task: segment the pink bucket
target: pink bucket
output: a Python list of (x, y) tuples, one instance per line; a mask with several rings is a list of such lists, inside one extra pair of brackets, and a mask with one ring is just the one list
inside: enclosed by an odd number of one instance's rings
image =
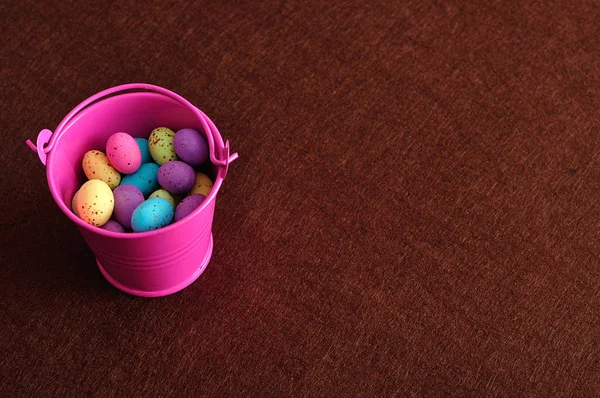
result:
[[(75, 223), (94, 254), (100, 271), (111, 284), (129, 294), (146, 297), (164, 296), (179, 291), (194, 282), (205, 269), (210, 259), (213, 247), (212, 228), (216, 196), (228, 170), (229, 163), (237, 158), (237, 153), (230, 154), (229, 142), (224, 142), (217, 128), (205, 114), (179, 95), (160, 87), (147, 84), (127, 84), (105, 90), (87, 99), (76, 107), (63, 119), (54, 132), (43, 130), (38, 135), (36, 145), (27, 140), (30, 148), (35, 151), (46, 168), (48, 184), (53, 198), (62, 211)], [(212, 190), (202, 205), (186, 218), (159, 230), (141, 233), (117, 233), (90, 226), (72, 213), (70, 206), (72, 197), (86, 179), (80, 164), (85, 152), (92, 149), (104, 149), (108, 137), (115, 132), (124, 131), (135, 137), (147, 137), (153, 128), (167, 126), (174, 130), (189, 127), (205, 133), (209, 146), (212, 168), (207, 172), (215, 182)]]

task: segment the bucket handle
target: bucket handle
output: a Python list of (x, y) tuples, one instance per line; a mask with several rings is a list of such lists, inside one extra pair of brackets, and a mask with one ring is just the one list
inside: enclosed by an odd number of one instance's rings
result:
[[(26, 143), (32, 151), (36, 152), (41, 162), (45, 167), (48, 154), (52, 149), (56, 141), (63, 131), (69, 122), (73, 120), (76, 115), (92, 104), (102, 100), (109, 96), (113, 96), (127, 92), (155, 92), (166, 96), (177, 101), (185, 106), (197, 115), (200, 119), (203, 127), (206, 132), (209, 149), (210, 159), (212, 163), (218, 166), (224, 166), (226, 175), (230, 163), (239, 157), (237, 153), (230, 154), (230, 145), (228, 140), (225, 141), (224, 145), (217, 150), (215, 141), (213, 135), (213, 128), (216, 132), (216, 128), (207, 116), (185, 99), (174, 92), (158, 86), (142, 83), (132, 83), (117, 86), (107, 89), (96, 94), (83, 101), (67, 114), (57, 127), (54, 133), (47, 129), (43, 130), (38, 134), (35, 145), (31, 140), (27, 140)], [(219, 152), (219, 158), (217, 158), (217, 152)]]

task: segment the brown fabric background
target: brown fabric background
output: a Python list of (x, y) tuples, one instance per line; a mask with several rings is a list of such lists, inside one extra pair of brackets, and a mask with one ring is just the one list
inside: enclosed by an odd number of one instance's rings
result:
[[(0, 87), (1, 250), (0, 299), (0, 379), (2, 396), (321, 396), (325, 397), (482, 396), (597, 396), (600, 392), (600, 136), (598, 128), (600, 101), (600, 11), (597, 1), (464, 2), (460, 1), (236, 2), (155, 2), (152, 6), (132, 1), (87, 2), (26, 0), (1, 2)], [(215, 252), (208, 269), (196, 283), (180, 293), (161, 299), (139, 299), (120, 293), (103, 279), (81, 237), (53, 202), (46, 185), (44, 169), (23, 142), (43, 128), (53, 129), (74, 105), (102, 89), (135, 80), (153, 83), (175, 90), (205, 111), (240, 155), (220, 192), (214, 226)]]

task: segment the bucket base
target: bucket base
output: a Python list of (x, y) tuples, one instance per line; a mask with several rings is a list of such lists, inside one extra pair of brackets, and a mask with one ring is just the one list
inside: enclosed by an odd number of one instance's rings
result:
[(124, 292), (135, 296), (144, 297), (159, 297), (169, 295), (177, 292), (185, 288), (194, 282), (203, 272), (206, 268), (212, 255), (213, 245), (213, 237), (211, 233), (209, 245), (206, 255), (201, 263), (200, 263), (198, 268), (191, 277), (179, 284), (171, 288), (157, 291), (145, 291), (133, 289), (123, 285), (113, 279), (105, 270), (98, 260), (96, 260), (98, 266), (102, 274), (109, 283), (118, 289)]

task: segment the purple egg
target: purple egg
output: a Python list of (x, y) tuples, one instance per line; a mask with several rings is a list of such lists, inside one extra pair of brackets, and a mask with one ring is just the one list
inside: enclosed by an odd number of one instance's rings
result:
[(199, 166), (206, 162), (209, 156), (209, 150), (207, 142), (203, 135), (196, 130), (189, 128), (178, 130), (174, 137), (174, 147), (177, 155), (185, 162), (192, 166)]
[(113, 217), (123, 226), (128, 229), (131, 229), (131, 217), (134, 211), (144, 200), (144, 196), (140, 189), (136, 186), (127, 184), (118, 186), (113, 192), (115, 204), (114, 204)]
[(158, 179), (159, 183), (164, 189), (173, 194), (184, 194), (190, 191), (194, 186), (196, 179), (196, 175), (194, 169), (189, 165), (181, 161), (171, 161), (163, 164), (158, 171)]
[(202, 194), (196, 194), (187, 197), (182, 200), (176, 208), (175, 213), (174, 220), (177, 221), (181, 220), (195, 210), (204, 200), (206, 196)]
[(113, 232), (125, 232), (125, 229), (121, 224), (114, 220), (110, 220), (100, 228), (102, 229)]

